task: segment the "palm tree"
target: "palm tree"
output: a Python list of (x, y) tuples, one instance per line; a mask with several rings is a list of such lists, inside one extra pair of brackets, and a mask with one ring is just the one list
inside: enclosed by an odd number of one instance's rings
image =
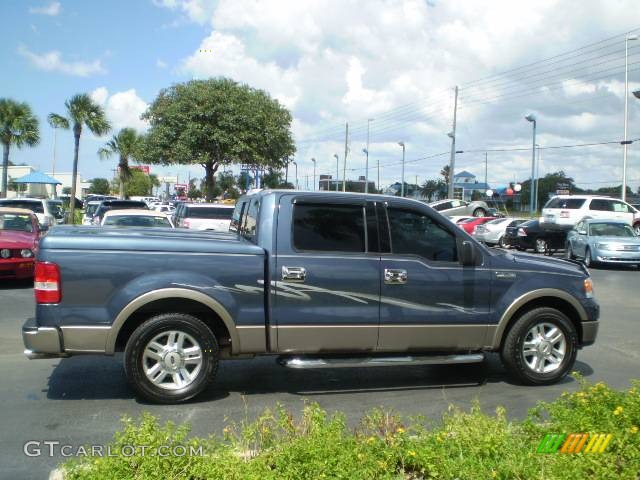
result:
[(434, 180), (428, 180), (421, 186), (420, 193), (428, 200), (426, 201), (431, 201), (433, 196), (438, 190), (438, 181)]
[(119, 155), (119, 162), (118, 166), (119, 172), (119, 195), (122, 200), (125, 196), (125, 183), (131, 177), (131, 173), (129, 165), (129, 160), (137, 160), (139, 157), (141, 137), (133, 128), (123, 128), (107, 142), (105, 146), (100, 149), (98, 153), (101, 158), (108, 158), (114, 155)]
[(17, 102), (11, 99), (3, 98), (0, 101), (0, 142), (3, 146), (3, 168), (0, 198), (6, 197), (8, 184), (8, 171), (10, 146), (15, 145), (18, 149), (25, 145), (30, 146), (34, 146), (40, 141), (39, 127), (39, 123), (28, 104)]
[(105, 135), (111, 128), (110, 124), (107, 120), (103, 108), (91, 99), (88, 94), (77, 94), (65, 102), (67, 113), (67, 117), (53, 113), (48, 116), (50, 124), (56, 124), (63, 128), (67, 129), (72, 125), (75, 143), (71, 190), (70, 207), (70, 221), (74, 224), (76, 186), (79, 148), (79, 144), (83, 126), (86, 126), (90, 131), (96, 135)]

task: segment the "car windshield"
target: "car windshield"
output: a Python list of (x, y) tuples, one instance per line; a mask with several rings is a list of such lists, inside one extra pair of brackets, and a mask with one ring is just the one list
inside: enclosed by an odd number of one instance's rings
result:
[(0, 230), (4, 230), (24, 232), (33, 233), (33, 224), (30, 216), (26, 214), (6, 213), (0, 213)]
[(157, 216), (129, 215), (115, 215), (113, 216), (107, 216), (104, 223), (105, 226), (134, 227), (171, 227), (169, 220), (164, 216), (159, 215)]
[(585, 199), (569, 198), (561, 198), (557, 197), (550, 200), (543, 208), (551, 208), (574, 209), (580, 209), (585, 202)]
[(88, 204), (85, 210), (85, 215), (88, 217), (94, 216), (93, 215), (95, 211), (96, 211), (100, 204), (98, 203), (94, 204)]
[(47, 200), (47, 205), (49, 210), (54, 217), (59, 219), (64, 217), (64, 211), (62, 201), (49, 200), (48, 202)]
[(211, 219), (225, 219), (223, 220), (231, 219), (234, 209), (235, 208), (207, 207), (189, 207), (184, 216), (188, 218)]
[(634, 237), (635, 235), (633, 231), (629, 226), (625, 224), (615, 223), (595, 223), (589, 225), (589, 232), (590, 236), (600, 236), (623, 237)]

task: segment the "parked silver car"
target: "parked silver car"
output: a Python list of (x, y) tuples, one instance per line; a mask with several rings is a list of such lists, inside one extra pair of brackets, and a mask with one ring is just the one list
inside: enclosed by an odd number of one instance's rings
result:
[(624, 220), (586, 219), (578, 222), (568, 234), (565, 250), (566, 257), (572, 259), (577, 258), (583, 260), (586, 266), (591, 266), (598, 263), (617, 264), (635, 264), (640, 267), (640, 238), (635, 233), (631, 226)]
[(507, 227), (515, 227), (526, 221), (526, 219), (509, 217), (504, 218), (498, 218), (481, 225), (476, 226), (473, 232), (473, 236), (479, 241), (489, 245), (498, 245), (503, 248), (506, 248), (505, 238), (504, 238)]
[(484, 217), (488, 215), (489, 208), (485, 201), (475, 201), (469, 202), (456, 199), (447, 199), (429, 203), (428, 205), (447, 217), (458, 216), (465, 216)]

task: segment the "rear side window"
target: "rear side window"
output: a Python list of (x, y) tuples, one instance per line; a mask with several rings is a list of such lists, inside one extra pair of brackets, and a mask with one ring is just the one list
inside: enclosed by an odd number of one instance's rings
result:
[(189, 218), (206, 219), (217, 219), (226, 220), (231, 219), (234, 209), (230, 208), (212, 207), (187, 207), (183, 217)]
[(457, 261), (457, 244), (455, 235), (423, 213), (411, 210), (395, 208), (387, 208), (391, 238), (391, 249), (394, 254), (406, 254), (417, 255), (432, 261), (440, 261), (453, 262)]
[(612, 201), (608, 200), (600, 199), (594, 199), (593, 201), (592, 199), (590, 206), (590, 210), (603, 211), (613, 211), (612, 206)]
[(236, 205), (233, 211), (230, 226), (230, 231), (237, 232), (239, 231), (240, 223), (247, 202), (243, 202), (236, 203)]
[(329, 205), (297, 203), (294, 207), (293, 214), (293, 241), (295, 249), (307, 251), (342, 252), (365, 252), (365, 222), (363, 205)]
[(573, 209), (578, 209), (582, 207), (585, 203), (585, 199), (569, 198), (559, 198), (557, 197), (552, 199), (546, 204), (544, 208), (550, 208)]
[(241, 235), (253, 242), (256, 236), (257, 236), (258, 218), (260, 207), (260, 198), (255, 198), (251, 200), (248, 208), (246, 208), (246, 212), (242, 218), (242, 222)]
[(9, 201), (0, 202), (0, 206), (25, 209), (33, 211), (35, 213), (44, 213), (43, 202), (37, 201), (12, 200), (11, 200)]
[(452, 204), (449, 200), (448, 202), (444, 202), (432, 206), (436, 211), (440, 211), (452, 208)]

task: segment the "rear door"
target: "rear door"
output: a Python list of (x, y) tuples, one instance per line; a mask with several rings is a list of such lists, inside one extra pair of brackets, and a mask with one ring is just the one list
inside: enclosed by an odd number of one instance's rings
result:
[[(381, 317), (378, 349), (382, 351), (423, 351), (479, 349), (483, 347), (488, 325), (491, 321), (490, 305), (491, 283), (491, 271), (483, 266), (463, 267), (458, 261), (458, 249), (463, 237), (450, 222), (442, 221), (425, 208), (391, 202), (382, 209), (380, 216), (387, 219), (382, 223), (381, 241), (388, 237), (389, 253), (382, 253), (381, 267), (383, 278), (381, 290)], [(478, 246), (478, 256), (483, 257), (482, 251)]]
[(380, 283), (380, 254), (367, 244), (377, 242), (375, 210), (366, 207), (364, 200), (353, 196), (336, 195), (331, 197), (308, 195), (285, 195), (280, 198), (277, 231), (275, 267), (273, 272), (272, 323), (276, 331), (278, 351), (303, 353), (372, 351), (376, 348), (378, 337)]

